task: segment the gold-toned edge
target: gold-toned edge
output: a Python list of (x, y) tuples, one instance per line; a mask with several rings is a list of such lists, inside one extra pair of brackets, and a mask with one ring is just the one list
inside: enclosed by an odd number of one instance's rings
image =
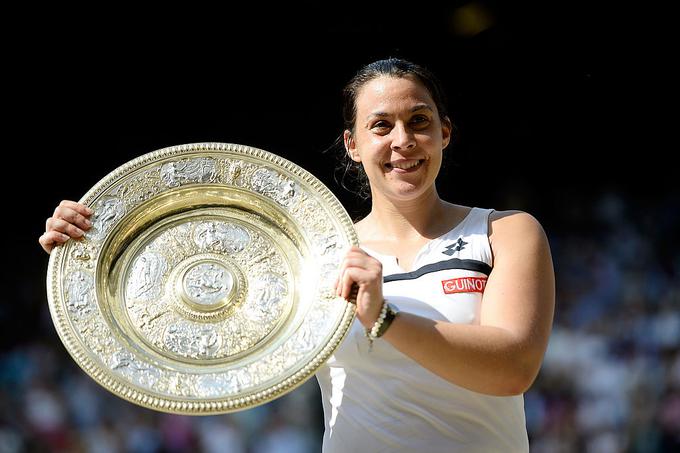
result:
[[(226, 398), (209, 401), (191, 401), (148, 395), (134, 386), (106, 373), (91, 360), (77, 338), (70, 330), (70, 324), (65, 313), (59, 310), (56, 302), (62, 292), (62, 283), (58, 278), (58, 268), (64, 248), (58, 245), (52, 252), (48, 263), (47, 280), (47, 293), (50, 312), (58, 334), (67, 351), (81, 368), (100, 385), (117, 396), (143, 407), (169, 413), (188, 415), (206, 415), (226, 413), (254, 407), (269, 402), (303, 384), (323, 365), (348, 333), (355, 314), (355, 303), (347, 303), (341, 320), (330, 340), (318, 354), (306, 365), (284, 381), (262, 391), (247, 393), (237, 398)], [(204, 142), (166, 147), (140, 156), (119, 167), (92, 187), (78, 202), (88, 205), (102, 193), (122, 177), (151, 162), (174, 156), (182, 156), (194, 152), (224, 152), (264, 160), (299, 177), (325, 201), (346, 233), (352, 245), (358, 245), (358, 238), (350, 218), (337, 198), (320, 180), (298, 165), (273, 153), (244, 145), (214, 142)], [(349, 298), (349, 302), (355, 302), (356, 290)]]

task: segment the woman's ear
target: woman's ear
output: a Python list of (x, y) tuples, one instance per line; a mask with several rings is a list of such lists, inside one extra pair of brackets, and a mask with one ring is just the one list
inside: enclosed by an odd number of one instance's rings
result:
[(351, 159), (356, 162), (361, 162), (361, 159), (357, 150), (355, 141), (350, 130), (345, 130), (343, 136), (344, 143), (346, 151)]
[(442, 121), (442, 138), (443, 142), (442, 145), (442, 149), (444, 149), (449, 145), (451, 138), (453, 127), (452, 122), (447, 115)]

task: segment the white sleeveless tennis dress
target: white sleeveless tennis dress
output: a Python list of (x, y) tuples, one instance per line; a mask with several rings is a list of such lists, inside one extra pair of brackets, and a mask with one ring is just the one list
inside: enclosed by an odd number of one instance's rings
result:
[[(529, 452), (522, 395), (507, 397), (490, 396), (471, 391), (451, 383), (429, 371), (382, 339), (376, 339), (371, 352), (361, 324), (356, 318), (346, 339), (316, 374), (321, 389), (325, 421), (323, 453), (338, 453), (417, 452), (421, 453), (480, 452)], [(492, 267), (492, 256), (488, 238), (488, 219), (492, 209), (473, 208), (464, 220), (446, 234), (427, 243), (415, 257), (412, 272), (406, 272), (398, 266), (396, 258), (363, 248), (368, 253), (382, 262), (384, 279), (383, 292), (386, 299), (403, 311), (432, 319), (464, 324), (478, 324), (483, 290)]]

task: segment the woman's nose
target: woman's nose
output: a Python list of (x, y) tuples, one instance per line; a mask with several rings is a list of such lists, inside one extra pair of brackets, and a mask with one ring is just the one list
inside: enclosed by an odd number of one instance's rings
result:
[(403, 125), (398, 123), (392, 130), (393, 137), (391, 146), (393, 150), (404, 150), (409, 149), (415, 147), (415, 137), (412, 131)]

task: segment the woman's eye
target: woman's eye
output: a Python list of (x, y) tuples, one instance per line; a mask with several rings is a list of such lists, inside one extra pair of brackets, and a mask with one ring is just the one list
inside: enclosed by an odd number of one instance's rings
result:
[(384, 130), (388, 128), (389, 128), (389, 124), (385, 121), (379, 121), (375, 123), (374, 123), (372, 127), (372, 129)]
[(429, 123), (429, 118), (425, 116), (419, 115), (417, 116), (412, 118), (411, 122), (415, 127), (420, 128), (426, 127)]

